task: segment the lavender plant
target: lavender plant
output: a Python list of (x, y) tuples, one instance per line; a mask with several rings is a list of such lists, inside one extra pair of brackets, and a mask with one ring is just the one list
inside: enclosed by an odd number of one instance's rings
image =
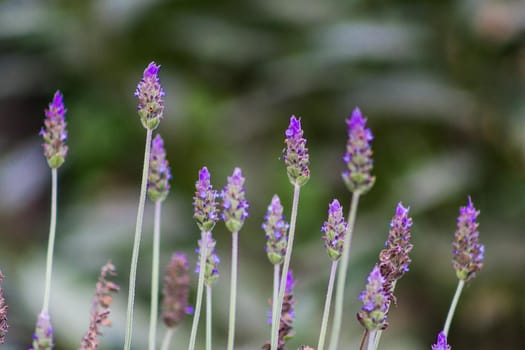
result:
[(158, 133), (152, 142), (150, 157), (150, 161), (148, 180), (148, 197), (155, 203), (154, 224), (152, 264), (151, 291), (150, 321), (149, 338), (149, 350), (155, 350), (156, 346), (156, 337), (158, 313), (158, 297), (159, 275), (160, 234), (161, 228), (161, 218), (162, 204), (169, 192), (170, 186), (169, 181), (171, 178), (171, 170), (166, 159), (166, 152), (164, 148), (164, 141)]
[(451, 346), (447, 344), (447, 337), (444, 332), (440, 332), (438, 335), (436, 344), (432, 345), (431, 350), (451, 350)]
[(3, 280), (4, 277), (0, 269), (0, 345), (5, 343), (5, 339), (8, 331), (7, 314), (8, 308), (4, 298), (3, 287), (2, 288)]
[(126, 331), (124, 347), (125, 350), (130, 350), (133, 330), (133, 319), (136, 276), (142, 229), (148, 175), (152, 134), (153, 130), (157, 128), (163, 116), (164, 106), (164, 99), (165, 93), (160, 83), (158, 76), (160, 66), (155, 64), (155, 62), (151, 62), (144, 71), (143, 76), (136, 89), (135, 94), (138, 100), (137, 110), (142, 124), (146, 129), (146, 137), (141, 186), (135, 231), (130, 270), (126, 325)]

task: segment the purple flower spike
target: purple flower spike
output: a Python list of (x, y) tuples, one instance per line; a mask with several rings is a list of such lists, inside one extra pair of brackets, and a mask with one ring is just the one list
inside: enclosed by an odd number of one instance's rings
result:
[(223, 211), (222, 212), (222, 218), (224, 221), (226, 226), (232, 233), (237, 232), (241, 229), (248, 214), (249, 205), (245, 197), (245, 192), (244, 185), (245, 179), (242, 175), (242, 172), (240, 168), (235, 168), (231, 177), (228, 177), (227, 184), (224, 188), (221, 194)]
[(148, 129), (153, 130), (159, 125), (160, 121), (163, 117), (164, 105), (164, 99), (165, 93), (160, 83), (158, 76), (160, 65), (156, 65), (155, 62), (151, 62), (144, 71), (143, 77), (139, 83), (134, 94), (139, 100), (137, 108), (143, 126)]
[(57, 90), (49, 107), (45, 111), (44, 127), (41, 128), (40, 135), (43, 139), (43, 144), (44, 154), (47, 159), (48, 165), (52, 168), (58, 168), (63, 164), (67, 155), (68, 147), (64, 144), (67, 139), (67, 134), (65, 118), (66, 110), (63, 103), (63, 95)]
[(196, 184), (196, 190), (193, 203), (194, 209), (194, 218), (201, 231), (208, 232), (212, 230), (218, 220), (218, 213), (216, 200), (218, 196), (217, 191), (213, 189), (210, 180), (210, 174), (207, 168), (203, 167), (199, 173), (199, 178)]
[(432, 345), (431, 349), (434, 350), (451, 350), (451, 346), (447, 344), (447, 338), (443, 331), (438, 334), (438, 335), (436, 344)]
[(148, 196), (153, 201), (163, 201), (168, 195), (170, 187), (169, 180), (171, 180), (171, 170), (168, 162), (166, 159), (166, 152), (164, 148), (164, 143), (162, 138), (158, 133), (154, 139), (153, 138), (150, 156), (150, 163), (148, 179)]
[(359, 299), (363, 302), (363, 306), (361, 310), (357, 315), (359, 321), (368, 331), (383, 330), (389, 326), (386, 320), (386, 316), (389, 304), (389, 298), (383, 287), (385, 280), (380, 271), (380, 269), (376, 264), (368, 277), (368, 282), (365, 290), (361, 292)]
[(188, 305), (189, 287), (189, 266), (186, 255), (181, 253), (174, 253), (171, 258), (170, 264), (167, 267), (164, 279), (162, 311), (162, 317), (167, 327), (174, 328), (178, 326), (184, 319), (186, 315), (192, 312), (192, 308)]
[(292, 184), (302, 186), (309, 180), (310, 175), (309, 164), (310, 164), (308, 150), (306, 147), (306, 139), (303, 138), (303, 131), (301, 127), (301, 121), (292, 115), (290, 119), (290, 123), (288, 128), (285, 132), (286, 140), (285, 138), (286, 147), (283, 152), (283, 159), (285, 163), (289, 179)]
[(328, 216), (328, 220), (323, 225), (321, 229), (325, 234), (322, 238), (324, 241), (324, 246), (330, 258), (334, 261), (338, 260), (342, 255), (344, 239), (347, 229), (347, 224), (344, 218), (343, 209), (338, 200), (334, 199), (329, 205)]
[(53, 349), (54, 345), (53, 335), (54, 333), (49, 314), (43, 311), (39, 314), (34, 335), (33, 336), (33, 340), (32, 347), (28, 350), (49, 350)]
[[(220, 259), (216, 253), (216, 242), (213, 238), (211, 232), (206, 232), (207, 236), (207, 252), (205, 260), (204, 282), (208, 287), (215, 283), (219, 276), (218, 265), (220, 263)], [(202, 251), (202, 240), (198, 240), (199, 248), (195, 251), (200, 255)], [(200, 271), (200, 258), (197, 261), (197, 266), (195, 272), (198, 275)]]
[(5, 300), (3, 294), (2, 284), (3, 280), (3, 275), (1, 271), (0, 272), (0, 344), (4, 344), (6, 335), (8, 330), (7, 315), (8, 308), (5, 302)]
[(280, 264), (283, 262), (287, 246), (287, 235), (289, 224), (284, 219), (283, 212), (283, 208), (277, 195), (274, 195), (272, 199), (271, 203), (268, 207), (264, 222), (261, 226), (265, 232), (265, 236), (267, 241), (265, 248), (268, 258), (273, 265)]
[(344, 181), (350, 191), (364, 193), (371, 189), (375, 182), (375, 177), (370, 174), (373, 168), (373, 161), (372, 157), (373, 153), (370, 144), (373, 139), (372, 131), (366, 127), (366, 120), (362, 115), (360, 110), (357, 107), (352, 113), (351, 117), (347, 120), (348, 132), (348, 139), (346, 148), (346, 152), (343, 158), (347, 168), (342, 175)]
[(455, 269), (458, 279), (468, 281), (475, 277), (477, 271), (481, 270), (483, 266), (484, 249), (484, 245), (479, 242), (479, 233), (478, 229), (479, 223), (475, 222), (480, 212), (475, 209), (469, 196), (467, 207), (460, 207), (460, 214), (457, 220), (457, 229), (455, 233), (455, 240), (453, 243), (453, 268)]

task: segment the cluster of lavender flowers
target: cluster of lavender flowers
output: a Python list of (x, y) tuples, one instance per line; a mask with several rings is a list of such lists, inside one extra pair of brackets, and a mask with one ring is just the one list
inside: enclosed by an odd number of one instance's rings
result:
[[(189, 301), (190, 280), (188, 259), (184, 253), (174, 253), (165, 271), (162, 303), (158, 302), (160, 237), (162, 203), (168, 197), (172, 177), (162, 137), (158, 133), (153, 139), (152, 134), (163, 118), (165, 93), (158, 77), (160, 66), (152, 61), (146, 68), (135, 92), (138, 102), (137, 110), (142, 124), (146, 130), (144, 165), (130, 269), (126, 334), (123, 350), (129, 350), (132, 342), (136, 276), (146, 196), (155, 204), (151, 281), (151, 306), (150, 311), (149, 350), (157, 349), (157, 323), (159, 305), (166, 330), (161, 349), (168, 350), (173, 332), (184, 320), (187, 315), (194, 315), (188, 349), (193, 350), (196, 346), (200, 314), (204, 302), (206, 319), (205, 342), (206, 350), (212, 349), (212, 289), (219, 276), (219, 259), (212, 231), (221, 219), (232, 236), (232, 243), (229, 320), (227, 350), (234, 350), (236, 322), (238, 247), (238, 235), (248, 217), (249, 204), (246, 198), (245, 183), (241, 168), (236, 166), (220, 192), (212, 187), (210, 171), (204, 165), (198, 173), (193, 200), (193, 217), (200, 232), (196, 250), (198, 260), (194, 271), (198, 276), (194, 308)], [(322, 350), (329, 339), (329, 350), (336, 350), (339, 344), (349, 259), (360, 197), (372, 189), (376, 179), (372, 174), (373, 167), (372, 134), (361, 111), (357, 107), (346, 122), (348, 137), (345, 153), (342, 158), (345, 167), (341, 179), (352, 194), (347, 219), (338, 198), (328, 203), (328, 218), (321, 226), (321, 241), (331, 264), (317, 350)], [(261, 347), (267, 350), (285, 350), (288, 340), (294, 336), (293, 329), (296, 299), (293, 289), (296, 283), (290, 268), (298, 213), (300, 191), (310, 178), (310, 159), (300, 119), (292, 115), (285, 133), (283, 156), (287, 176), (293, 188), (293, 199), (289, 222), (285, 220), (284, 209), (277, 194), (272, 197), (262, 224), (266, 244), (264, 248), (273, 271), (273, 286), (268, 314), (271, 326), (269, 338)], [(363, 304), (355, 317), (364, 329), (360, 349), (374, 350), (378, 348), (382, 332), (388, 328), (388, 317), (392, 305), (399, 304), (395, 292), (396, 284), (409, 270), (410, 263), (412, 219), (409, 215), (409, 209), (400, 202), (395, 209), (384, 248), (379, 251), (377, 263), (373, 266), (359, 299)], [(43, 139), (44, 154), (52, 171), (52, 195), (50, 227), (43, 306), (37, 320), (31, 350), (49, 350), (54, 348), (54, 332), (49, 311), (49, 300), (56, 222), (57, 169), (65, 162), (68, 148), (65, 144), (67, 137), (63, 96), (58, 90), (45, 113), (44, 126), (40, 133)], [(458, 279), (458, 286), (443, 328), (438, 333), (436, 344), (430, 345), (433, 350), (451, 350), (447, 338), (453, 316), (464, 284), (471, 281), (483, 266), (484, 246), (480, 243), (477, 218), (479, 214), (469, 196), (467, 206), (461, 207), (453, 244), (453, 268)], [(107, 279), (115, 274), (115, 266), (109, 263), (102, 268), (92, 305), (89, 327), (81, 341), (80, 349), (93, 350), (100, 346), (101, 326), (111, 326), (109, 305), (119, 286)], [(2, 290), (3, 275), (0, 271), (0, 344), (4, 343), (7, 332), (7, 309)], [(331, 321), (331, 334), (327, 338), (327, 328)], [(303, 345), (299, 349), (312, 350), (311, 346)], [(331, 305), (335, 291), (335, 303)]]

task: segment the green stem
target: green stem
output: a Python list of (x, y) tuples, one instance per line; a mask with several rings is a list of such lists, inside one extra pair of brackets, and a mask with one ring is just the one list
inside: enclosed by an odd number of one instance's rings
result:
[(54, 252), (54, 245), (56, 233), (57, 207), (57, 189), (58, 185), (57, 176), (57, 168), (52, 168), (51, 171), (52, 176), (51, 197), (51, 206), (50, 223), (48, 243), (46, 263), (45, 285), (44, 290), (44, 298), (43, 303), (42, 312), (48, 313), (49, 307), (50, 294), (51, 282), (52, 268)]
[(204, 284), (204, 276), (208, 242), (207, 244), (208, 232), (201, 231), (201, 242), (199, 266), (199, 272), (196, 301), (195, 312), (193, 320), (192, 327), (190, 335), (190, 341), (189, 345), (188, 350), (194, 350), (195, 346), (196, 337), (200, 315), (202, 303), (203, 290)]
[(376, 340), (377, 334), (378, 334), (376, 330), (372, 331), (370, 331), (368, 335), (368, 344), (367, 348), (368, 350), (372, 350), (375, 349)]
[(211, 286), (207, 286), (206, 289), (206, 350), (211, 350), (212, 348), (212, 290)]
[(275, 323), (273, 322), (274, 316), (276, 313), (277, 307), (277, 303), (276, 301), (278, 297), (279, 280), (280, 274), (280, 264), (275, 264), (274, 266), (273, 281), (272, 304), (272, 320), (271, 337), (270, 344), (274, 343), (273, 342), (274, 334), (274, 327)]
[(150, 319), (149, 340), (149, 350), (155, 350), (156, 346), (156, 337), (158, 313), (158, 300), (159, 278), (159, 264), (160, 242), (161, 211), (162, 207), (162, 201), (158, 200), (155, 203), (154, 224), (152, 268), (151, 293)]
[(281, 275), (281, 282), (279, 286), (279, 293), (277, 301), (277, 308), (273, 310), (276, 312), (272, 316), (272, 338), (271, 350), (277, 350), (278, 334), (279, 327), (278, 326), (280, 319), (279, 315), (282, 313), (282, 305), (284, 297), (284, 293), (286, 288), (286, 281), (290, 263), (293, 246), (298, 206), (300, 191), (300, 187), (298, 184), (294, 184), (294, 190), (289, 232), (286, 252)]
[(175, 330), (175, 328), (168, 328), (166, 332), (161, 346), (161, 350), (168, 350), (171, 339), (173, 334)]
[(446, 337), (447, 336), (448, 338), (448, 334), (452, 320), (453, 317), (463, 288), (465, 284), (465, 280), (459, 280), (456, 291), (449, 309), (445, 324), (443, 331)]
[(335, 279), (338, 263), (338, 261), (333, 261), (331, 267), (328, 285), (325, 302), (321, 328), (318, 345), (317, 350), (322, 350), (324, 349), (326, 334), (331, 303)]
[(152, 131), (153, 130), (147, 129), (144, 157), (142, 179), (136, 223), (134, 240), (130, 270), (129, 285), (127, 312), (126, 333), (125, 338), (124, 350), (130, 350), (131, 346), (131, 341), (133, 329), (133, 317), (135, 293), (136, 275), (137, 270), (140, 244), (142, 229), (143, 218), (147, 186), (147, 180), (149, 169), (149, 161), (151, 145)]
[(341, 267), (338, 272), (337, 276), (336, 297), (334, 309), (334, 318), (332, 327), (331, 338), (329, 349), (333, 350), (337, 349), (340, 333), (342, 318), (344, 298), (344, 292), (348, 267), (350, 250), (353, 231), (354, 231), (355, 220), (359, 201), (360, 192), (353, 192), (351, 206), (348, 218), (348, 227), (346, 232), (341, 260)]
[(238, 254), (238, 232), (233, 232), (232, 237), (232, 247), (231, 270), (230, 302), (229, 317), (229, 329), (227, 347), (228, 350), (234, 350), (235, 327), (236, 305), (237, 283), (237, 276)]

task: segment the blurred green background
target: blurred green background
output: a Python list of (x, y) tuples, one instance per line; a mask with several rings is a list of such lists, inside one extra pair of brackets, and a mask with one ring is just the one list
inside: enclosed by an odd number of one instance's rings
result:
[[(296, 337), (288, 343), (291, 350), (302, 344), (316, 345), (330, 263), (322, 247), (319, 230), (326, 217), (328, 202), (337, 197), (348, 209), (350, 197), (340, 178), (346, 138), (345, 119), (356, 105), (362, 109), (374, 133), (376, 186), (360, 202), (348, 281), (341, 349), (357, 349), (363, 331), (354, 317), (360, 306), (357, 297), (387, 235), (389, 222), (399, 201), (410, 207), (414, 221), (412, 270), (397, 284), (398, 306), (390, 312), (390, 326), (382, 338), (381, 349), (429, 349), (442, 325), (457, 282), (451, 266), (451, 247), (458, 211), (470, 195), (480, 212), (480, 236), (486, 247), (485, 267), (463, 294), (448, 338), (454, 349), (525, 349), (525, 3), (521, 1), (456, 0), (412, 1), (287, 0), (205, 1), (117, 0), (67, 1), (14, 0), (0, 2), (0, 267), (4, 273), (10, 328), (5, 349), (27, 349), (42, 300), (44, 265), (49, 222), (50, 176), (37, 135), (43, 122), (43, 112), (57, 88), (65, 94), (70, 151), (64, 166), (59, 169), (59, 215), (51, 303), (58, 350), (76, 348), (88, 324), (92, 293), (100, 267), (110, 258), (118, 268), (121, 289), (112, 306), (113, 328), (105, 330), (101, 349), (120, 349), (123, 343), (128, 273), (139, 188), (145, 133), (138, 119), (133, 92), (145, 66), (153, 60), (162, 65), (160, 76), (166, 92), (165, 118), (158, 129), (164, 138), (173, 175), (172, 190), (163, 208), (162, 270), (174, 250), (188, 253), (193, 270), (198, 229), (192, 220), (192, 198), (198, 170), (205, 165), (210, 169), (214, 186), (221, 189), (235, 165), (243, 168), (251, 211), (240, 237), (240, 256), (237, 349), (257, 349), (268, 339), (266, 318), (272, 271), (263, 250), (264, 236), (260, 226), (273, 193), (280, 194), (288, 218), (292, 194), (280, 156), (290, 114), (300, 115), (311, 156), (311, 180), (302, 190), (292, 268), (296, 278)], [(152, 227), (152, 205), (147, 206), (139, 269), (134, 348), (146, 348)], [(221, 223), (214, 232), (221, 261), (221, 276), (214, 289), (214, 344), (225, 347), (229, 282), (229, 235)], [(175, 335), (174, 348), (186, 348), (191, 318)], [(204, 328), (200, 328), (198, 348), (204, 348)], [(159, 324), (159, 338), (165, 329)]]

